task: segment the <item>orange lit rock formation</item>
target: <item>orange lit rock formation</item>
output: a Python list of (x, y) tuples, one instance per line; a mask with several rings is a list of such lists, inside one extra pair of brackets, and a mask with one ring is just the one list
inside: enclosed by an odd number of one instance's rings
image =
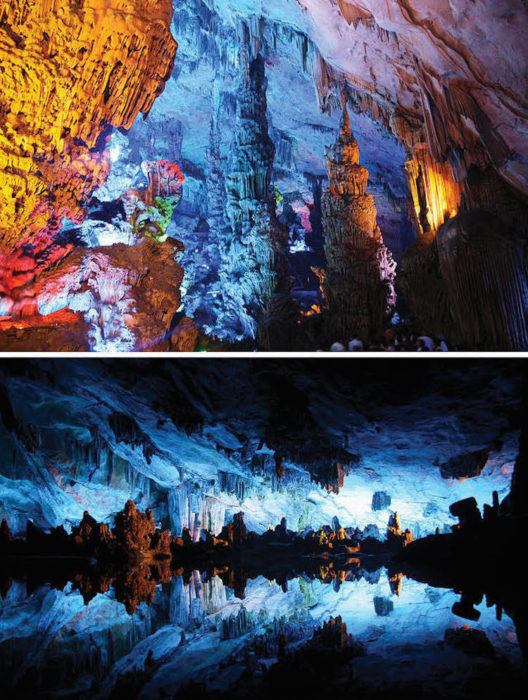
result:
[[(83, 205), (93, 190), (104, 181), (109, 169), (100, 138), (109, 125), (129, 128), (139, 112), (147, 113), (156, 97), (161, 92), (173, 66), (177, 46), (169, 31), (172, 9), (171, 0), (73, 0), (67, 3), (60, 0), (0, 0), (0, 65), (2, 76), (2, 94), (0, 100), (0, 249), (12, 247), (20, 238), (32, 235), (45, 227), (52, 216), (81, 221)], [(45, 202), (48, 206), (38, 207), (39, 202)]]
[(436, 231), (447, 220), (456, 216), (460, 202), (462, 186), (454, 180), (451, 169), (448, 163), (442, 165), (433, 160), (426, 144), (414, 147), (414, 158), (405, 164), (405, 172), (412, 198), (413, 209), (411, 213), (415, 226), (415, 230), (425, 233), (429, 231)]
[[(104, 182), (111, 168), (105, 145), (110, 127), (130, 128), (139, 113), (147, 114), (172, 71), (177, 46), (169, 30), (172, 13), (171, 0), (77, 0), (67, 3), (56, 0), (0, 0), (0, 67), (2, 75), (2, 94), (0, 98), (0, 305), (2, 349), (60, 349), (62, 334), (69, 350), (94, 348), (94, 331), (103, 343), (122, 333), (125, 323), (139, 349), (158, 348), (180, 302), (178, 289), (183, 273), (174, 259), (174, 242), (156, 245), (144, 240), (132, 249), (122, 244), (101, 250), (77, 248), (60, 234), (63, 217), (80, 224), (92, 192)], [(75, 308), (76, 313), (69, 311), (65, 300), (68, 294), (95, 295), (91, 310)], [(115, 327), (116, 304), (121, 305), (121, 328)], [(47, 334), (58, 335), (49, 345)], [(141, 333), (134, 331), (142, 323)]]
[(322, 198), (322, 208), (325, 237), (325, 251), (327, 262), (324, 283), (324, 296), (326, 300), (329, 320), (334, 331), (347, 340), (357, 334), (366, 342), (370, 340), (373, 333), (380, 331), (394, 302), (394, 290), (393, 285), (395, 265), (389, 252), (384, 245), (381, 233), (376, 221), (376, 208), (372, 195), (366, 193), (368, 170), (359, 164), (359, 147), (351, 132), (345, 99), (343, 95), (343, 120), (337, 141), (328, 151), (329, 186)]

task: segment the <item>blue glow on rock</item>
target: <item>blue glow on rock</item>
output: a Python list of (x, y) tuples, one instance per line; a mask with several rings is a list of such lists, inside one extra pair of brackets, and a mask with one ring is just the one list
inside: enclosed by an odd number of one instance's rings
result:
[[(7, 639), (16, 640), (17, 655), (13, 657), (12, 673), (20, 678), (31, 668), (42, 669), (54, 659), (66, 659), (74, 654), (78, 664), (86, 669), (82, 678), (67, 665), (62, 676), (61, 691), (90, 685), (95, 674), (104, 671), (104, 679), (99, 690), (101, 697), (108, 697), (119, 677), (135, 669), (143, 670), (148, 656), (154, 661), (155, 670), (144, 683), (139, 697), (152, 697), (162, 692), (175, 693), (187, 682), (203, 677), (209, 687), (223, 689), (237, 678), (235, 658), (241, 659), (258, 636), (275, 641), (281, 631), (298, 644), (311, 638), (314, 629), (333, 616), (340, 615), (356, 642), (364, 645), (365, 654), (353, 660), (358, 683), (366, 688), (404, 678), (428, 684), (443, 683), (443, 688), (454, 691), (467, 669), (468, 657), (443, 642), (446, 630), (462, 627), (463, 621), (450, 611), (458, 597), (453, 591), (435, 588), (406, 579), (398, 596), (391, 594), (387, 573), (383, 569), (371, 575), (370, 580), (346, 581), (339, 586), (297, 578), (289, 581), (286, 593), (278, 584), (260, 577), (247, 583), (244, 600), (237, 599), (218, 577), (208, 579), (195, 570), (187, 584), (180, 577), (157, 589), (154, 605), (141, 604), (133, 615), (128, 615), (123, 605), (115, 600), (112, 592), (97, 595), (86, 607), (79, 593), (69, 590), (55, 591), (43, 586), (27, 598), (23, 584), (15, 582), (0, 606), (0, 662)], [(513, 623), (506, 615), (498, 622), (493, 611), (483, 604), (478, 607), (482, 617), (471, 627), (484, 631), (493, 644), (495, 651), (517, 668), (521, 662)], [(375, 599), (389, 600), (394, 607), (387, 616), (376, 613)], [(264, 655), (256, 661), (264, 666), (276, 663), (276, 655)]]
[[(315, 481), (303, 459), (283, 458), (284, 477), (277, 479), (274, 455), (281, 445), (270, 445), (259, 430), (270, 418), (269, 387), (246, 360), (232, 363), (169, 364), (166, 380), (131, 367), (125, 381), (103, 365), (61, 362), (53, 389), (44, 380), (6, 376), (4, 381), (17, 421), (30, 427), (42, 447), (34, 453), (0, 427), (0, 444), (4, 452), (14, 456), (1, 466), (0, 518), (6, 516), (14, 532), (23, 531), (28, 514), (42, 527), (77, 523), (86, 509), (99, 520), (109, 521), (129, 497), (142, 508), (152, 507), (157, 520), (178, 534), (188, 526), (196, 539), (207, 522), (217, 534), (239, 509), (244, 511), (248, 528), (261, 533), (285, 517), (290, 529), (300, 531), (329, 524), (336, 515), (342, 526), (375, 527), (383, 537), (390, 513), (398, 511), (402, 524), (417, 537), (448, 528), (456, 522), (449, 512), (451, 502), (473, 495), (481, 508), (497, 490), (501, 501), (508, 493), (519, 438), (504, 416), (498, 419), (494, 408), (499, 400), (511, 407), (519, 387), (508, 378), (496, 379), (488, 394), (469, 395), (456, 409), (445, 410), (453, 401), (432, 386), (413, 400), (402, 398), (400, 405), (380, 404), (371, 418), (346, 394), (316, 378), (291, 376), (288, 392), (299, 391), (299, 401), (306, 401), (326, 449), (319, 459), (327, 470), (326, 451), (340, 445), (354, 462), (336, 492)], [(108, 335), (104, 338), (94, 334), (94, 342), (107, 349), (126, 340), (120, 321), (127, 310), (126, 295), (117, 298), (115, 288), (110, 288), (102, 312)], [(442, 477), (442, 468), (450, 459), (481, 449), (490, 450), (483, 470), (464, 479)], [(157, 396), (166, 396), (168, 390), (176, 392), (170, 403), (190, 402), (202, 422), (200, 428), (185, 429), (170, 421), (168, 410), (157, 407)], [(114, 411), (132, 417), (139, 437), (135, 443), (117, 439), (108, 422)], [(373, 493), (383, 491), (392, 498), (389, 508), (372, 510)], [(210, 412), (205, 397), (212, 396), (224, 406), (223, 418)], [(472, 381), (457, 369), (457, 382)], [(443, 380), (440, 372), (430, 382)]]

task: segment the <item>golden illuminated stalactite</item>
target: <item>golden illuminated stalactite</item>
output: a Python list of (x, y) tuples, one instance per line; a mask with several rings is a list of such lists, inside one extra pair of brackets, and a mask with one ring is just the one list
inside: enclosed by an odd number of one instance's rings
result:
[[(93, 190), (106, 178), (110, 166), (99, 140), (109, 126), (130, 128), (139, 112), (147, 113), (171, 72), (177, 47), (169, 29), (172, 13), (172, 0), (4, 0), (0, 0), (0, 69), (2, 88), (0, 103), (0, 248), (7, 251), (23, 236), (30, 236), (46, 226), (51, 216), (67, 216), (77, 221), (83, 218), (83, 206)], [(44, 200), (48, 207), (37, 207)]]
[(462, 186), (454, 180), (448, 163), (442, 165), (433, 159), (426, 145), (419, 145), (414, 147), (414, 158), (405, 163), (405, 173), (411, 193), (417, 222), (422, 234), (428, 231), (436, 231), (447, 220), (457, 215), (461, 197)]
[(394, 595), (401, 596), (402, 584), (403, 576), (401, 572), (397, 572), (389, 575), (389, 584), (391, 592)]

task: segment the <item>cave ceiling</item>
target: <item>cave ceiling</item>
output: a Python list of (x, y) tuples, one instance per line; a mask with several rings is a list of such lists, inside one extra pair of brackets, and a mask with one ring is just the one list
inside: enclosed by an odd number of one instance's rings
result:
[[(348, 363), (234, 360), (128, 361), (48, 360), (3, 363), (1, 449), (10, 459), (3, 462), (0, 478), (2, 491), (1, 512), (15, 530), (24, 529), (28, 512), (40, 527), (77, 522), (85, 509), (99, 519), (110, 520), (129, 497), (154, 510), (155, 517), (177, 532), (186, 525), (197, 535), (207, 521), (216, 532), (242, 508), (249, 526), (260, 533), (286, 516), (294, 531), (326, 524), (336, 515), (344, 526), (375, 526), (383, 533), (390, 512), (397, 511), (405, 527), (420, 535), (453, 523), (448, 507), (456, 499), (472, 495), (480, 502), (491, 502), (492, 490), (498, 490), (501, 501), (508, 496), (519, 436), (521, 369), (516, 362), (453, 361), (431, 364), (400, 361), (398, 373), (384, 363)], [(375, 492), (391, 496), (390, 510), (372, 507)]]

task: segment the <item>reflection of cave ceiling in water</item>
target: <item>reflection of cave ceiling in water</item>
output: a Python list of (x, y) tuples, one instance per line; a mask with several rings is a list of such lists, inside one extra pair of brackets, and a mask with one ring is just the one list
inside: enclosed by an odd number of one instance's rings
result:
[[(383, 330), (394, 307), (394, 259), (400, 311), (411, 317), (419, 333), (446, 334), (449, 347), (501, 349), (527, 348), (526, 200), (526, 9), (521, 0), (426, 2), (342, 0), (189, 0), (183, 3), (110, 0), (101, 11), (99, 0), (68, 4), (1, 0), (0, 53), (4, 86), (0, 115), (0, 319), (0, 349), (188, 350), (203, 345), (315, 350), (356, 331), (368, 342)], [(352, 134), (339, 135), (342, 95), (347, 104)], [(354, 140), (359, 144), (359, 157), (342, 147)]]
[(51, 361), (4, 362), (2, 372), (0, 441), (5, 458), (0, 469), (0, 517), (6, 516), (15, 533), (23, 530), (29, 515), (39, 527), (78, 523), (84, 510), (109, 523), (128, 498), (154, 511), (156, 520), (177, 533), (188, 526), (196, 539), (204, 527), (216, 533), (242, 509), (249, 528), (261, 533), (285, 517), (289, 528), (300, 531), (332, 523), (336, 515), (343, 527), (356, 526), (383, 538), (390, 513), (396, 512), (415, 537), (447, 528), (457, 520), (448, 513), (451, 502), (474, 495), (481, 507), (497, 489), (501, 500), (507, 496), (518, 446), (520, 370), (516, 363), (452, 361), (439, 364), (427, 362), (349, 363), (292, 361), (214, 360), (179, 361)]

